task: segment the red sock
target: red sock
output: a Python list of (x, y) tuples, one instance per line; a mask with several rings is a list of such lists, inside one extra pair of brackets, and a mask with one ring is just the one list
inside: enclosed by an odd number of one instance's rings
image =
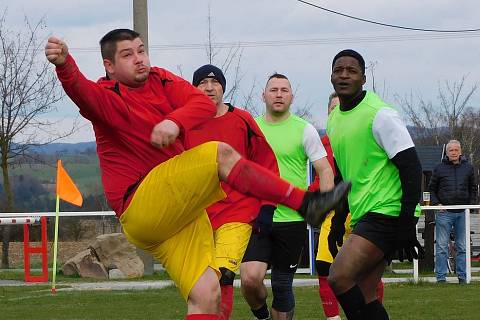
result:
[(231, 311), (232, 313), (233, 301), (233, 285), (221, 285), (221, 295), (220, 314), (219, 319), (223, 320), (227, 320), (230, 319)]
[(227, 178), (227, 183), (236, 190), (245, 194), (264, 200), (285, 205), (297, 211), (301, 206), (305, 191), (295, 187), (289, 183), (281, 179), (272, 172), (251, 161), (241, 158), (234, 166)]
[(382, 302), (383, 304), (384, 294), (384, 284), (382, 280), (381, 279), (377, 286), (376, 291), (377, 298), (381, 304)]
[(332, 290), (327, 281), (327, 276), (319, 276), (319, 292), (325, 316), (328, 317), (333, 317), (339, 315), (339, 308), (337, 300)]
[(186, 320), (218, 320), (220, 319), (218, 315), (214, 314), (188, 314), (185, 319)]

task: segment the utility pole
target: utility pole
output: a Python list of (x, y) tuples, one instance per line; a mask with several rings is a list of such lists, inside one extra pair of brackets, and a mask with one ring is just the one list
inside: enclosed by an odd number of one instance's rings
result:
[(148, 11), (147, 4), (148, 0), (133, 0), (133, 29), (140, 34), (145, 46), (146, 51), (148, 54)]
[[(133, 0), (133, 29), (140, 34), (142, 39), (145, 46), (145, 49), (148, 55), (148, 11), (147, 4), (148, 0)], [(154, 260), (152, 256), (148, 253), (140, 249), (137, 249), (137, 253), (143, 262), (144, 264), (144, 275), (152, 275), (154, 271)]]

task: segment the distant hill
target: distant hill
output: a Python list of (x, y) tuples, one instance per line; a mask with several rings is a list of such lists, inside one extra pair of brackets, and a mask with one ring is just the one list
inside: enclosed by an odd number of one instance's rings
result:
[(101, 183), (99, 163), (96, 151), (96, 142), (82, 142), (80, 143), (54, 143), (42, 146), (30, 146), (27, 154), (16, 157), (10, 169), (10, 175), (20, 177), (31, 177), (37, 180), (44, 188), (48, 189), (52, 187), (55, 182), (56, 172), (56, 163), (57, 159), (61, 159), (69, 174), (84, 195), (104, 193)]
[(70, 154), (81, 153), (89, 151), (96, 151), (96, 144), (93, 140), (92, 142), (70, 143), (52, 143), (47, 145), (39, 146), (33, 146), (29, 148), (29, 152), (33, 153), (46, 154), (55, 154), (59, 153), (64, 154)]

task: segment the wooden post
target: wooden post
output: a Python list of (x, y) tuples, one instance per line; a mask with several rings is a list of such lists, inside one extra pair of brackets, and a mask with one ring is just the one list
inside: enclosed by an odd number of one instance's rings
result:
[(425, 258), (419, 261), (419, 270), (422, 272), (433, 272), (434, 268), (434, 241), (435, 219), (435, 211), (431, 210), (425, 210), (425, 227), (423, 235), (424, 241)]
[(145, 46), (146, 51), (148, 54), (148, 15), (147, 0), (133, 0), (133, 29), (140, 34)]

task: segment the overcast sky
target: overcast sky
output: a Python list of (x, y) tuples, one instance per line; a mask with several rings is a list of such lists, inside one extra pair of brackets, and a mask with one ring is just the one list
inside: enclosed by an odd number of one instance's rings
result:
[[(467, 76), (467, 88), (480, 82), (480, 32), (449, 34), (400, 30), (364, 23), (320, 10), (294, 0), (194, 0), (172, 1), (149, 0), (149, 43), (152, 64), (182, 74), (188, 81), (196, 68), (208, 62), (205, 49), (200, 45), (206, 43), (208, 28), (207, 19), (210, 6), (214, 43), (228, 43), (251, 42), (243, 48), (241, 63), (242, 89), (245, 95), (256, 82), (255, 96), (259, 110), (265, 108), (258, 98), (268, 76), (275, 71), (286, 74), (296, 89), (295, 106), (312, 105), (315, 123), (319, 129), (325, 127), (327, 98), (332, 89), (330, 82), (331, 60), (337, 52), (346, 48), (355, 49), (363, 55), (368, 64), (373, 61), (376, 88), (389, 103), (396, 104), (395, 95), (403, 96), (412, 93), (435, 103), (439, 87), (447, 81), (458, 82), (463, 76)], [(89, 78), (95, 80), (103, 74), (97, 40), (113, 28), (132, 28), (132, 0), (84, 0), (50, 1), (20, 0), (10, 1), (0, 0), (0, 9), (7, 8), (6, 24), (13, 28), (22, 27), (24, 14), (32, 23), (43, 17), (46, 21), (48, 33), (59, 36), (66, 41), (81, 70)], [(427, 0), (419, 1), (407, 0), (331, 1), (309, 0), (309, 2), (350, 15), (395, 25), (428, 29), (480, 29), (478, 0)], [(86, 125), (74, 136), (64, 142), (92, 141), (94, 137), (90, 126)], [(73, 117), (77, 114), (76, 107), (66, 98), (58, 107), (61, 115)], [(218, 52), (216, 63), (220, 64), (225, 58), (228, 48)], [(372, 75), (367, 71), (367, 88), (372, 89)], [(480, 106), (478, 93), (472, 100), (472, 106)], [(227, 87), (232, 81), (232, 73), (227, 78)], [(187, 44), (189, 48), (178, 48)]]

